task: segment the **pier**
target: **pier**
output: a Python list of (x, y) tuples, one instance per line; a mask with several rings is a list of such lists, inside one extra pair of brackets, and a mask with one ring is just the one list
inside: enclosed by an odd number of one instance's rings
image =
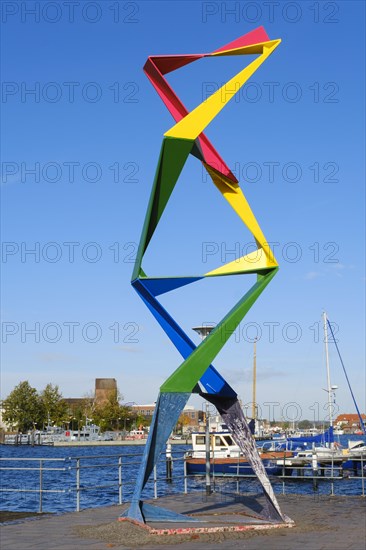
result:
[[(234, 499), (218, 502), (214, 495), (208, 497), (202, 493), (198, 496), (193, 494), (180, 497), (159, 498), (158, 504), (173, 510), (189, 512), (211, 517), (210, 527), (217, 527), (209, 533), (191, 531), (179, 534), (171, 532), (172, 525), (160, 525), (159, 529), (167, 528), (166, 534), (144, 527), (118, 521), (118, 517), (128, 505), (113, 506), (57, 515), (48, 515), (19, 520), (2, 526), (2, 546), (8, 550), (67, 550), (82, 549), (95, 550), (135, 548), (158, 549), (161, 545), (166, 550), (171, 550), (177, 546), (183, 550), (221, 549), (228, 550), (237, 549), (239, 545), (246, 550), (257, 550), (262, 547), (278, 550), (360, 550), (364, 548), (366, 535), (365, 522), (366, 503), (365, 498), (359, 497), (288, 495), (279, 497), (280, 505), (284, 512), (294, 520), (295, 524), (292, 528), (271, 529), (257, 523), (252, 519), (243, 517), (240, 524), (236, 516), (236, 525), (242, 525), (242, 530), (230, 530), (225, 528), (232, 524), (228, 519), (228, 510), (235, 518), (235, 512), (243, 512), (243, 503)], [(258, 528), (244, 529), (253, 525)]]

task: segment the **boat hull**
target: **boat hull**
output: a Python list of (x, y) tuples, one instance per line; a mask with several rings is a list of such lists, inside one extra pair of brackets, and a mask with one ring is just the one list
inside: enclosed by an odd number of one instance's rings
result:
[[(224, 475), (233, 476), (251, 476), (255, 474), (249, 462), (242, 458), (238, 460), (238, 458), (218, 458), (214, 460), (210, 459), (210, 474), (214, 476), (220, 476)], [(206, 471), (206, 462), (205, 458), (187, 458), (186, 463), (187, 475), (205, 475)], [(268, 475), (280, 475), (282, 472), (282, 467), (278, 466), (275, 460), (267, 459), (262, 460)]]

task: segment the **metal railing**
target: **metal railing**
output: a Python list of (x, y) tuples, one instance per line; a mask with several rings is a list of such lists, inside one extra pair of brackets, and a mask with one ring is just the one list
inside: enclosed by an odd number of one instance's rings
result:
[(58, 468), (54, 467), (45, 467), (44, 462), (61, 462), (65, 463), (66, 459), (62, 458), (0, 458), (1, 461), (15, 462), (29, 462), (33, 463), (37, 462), (39, 463), (38, 467), (28, 466), (23, 467), (1, 466), (0, 470), (5, 471), (25, 471), (29, 472), (34, 471), (39, 471), (39, 486), (35, 489), (27, 488), (17, 489), (19, 488), (1, 487), (0, 492), (30, 493), (39, 493), (39, 503), (38, 512), (43, 513), (43, 493), (65, 493), (65, 490), (61, 489), (47, 489), (43, 488), (43, 477), (45, 471), (66, 471), (65, 467)]
[[(24, 458), (4, 457), (0, 458), (0, 471), (20, 474), (15, 480), (14, 476), (7, 480), (2, 476), (1, 493), (38, 493), (38, 512), (42, 513), (44, 506), (44, 494), (57, 493), (70, 497), (75, 494), (75, 508), (77, 512), (81, 510), (82, 495), (90, 491), (112, 490), (117, 491), (117, 499), (110, 498), (110, 504), (115, 503), (121, 504), (127, 500), (127, 496), (131, 496), (143, 452), (134, 454), (84, 455), (62, 458)], [(149, 497), (158, 498), (158, 487), (164, 481), (169, 484), (172, 480), (165, 476), (161, 474), (166, 461), (162, 458), (154, 468), (153, 473), (147, 485), (151, 488)], [(60, 472), (67, 474), (67, 478), (54, 478), (45, 480), (45, 475), (49, 472), (53, 473)], [(28, 482), (27, 486), (19, 486), (21, 473), (39, 473), (35, 476), (21, 479), (20, 484)], [(170, 459), (172, 463), (183, 463), (183, 453), (179, 452), (179, 457)], [(117, 478), (108, 483), (103, 481), (103, 477), (111, 477), (111, 473), (117, 473)], [(183, 481), (183, 475), (175, 474), (173, 482)], [(52, 462), (62, 463), (62, 467), (52, 467)], [(63, 484), (64, 488), (54, 488), (54, 483)], [(109, 476), (103, 476), (102, 470), (109, 471)], [(9, 481), (18, 486), (14, 487), (8, 485)], [(97, 471), (98, 475), (89, 475), (93, 471)], [(29, 487), (29, 483), (33, 483), (34, 487)], [(128, 493), (124, 498), (123, 491)], [(19, 463), (27, 464), (19, 467)], [(97, 482), (89, 482), (92, 478)], [(157, 472), (159, 465), (161, 472)]]
[[(78, 511), (82, 510), (82, 495), (92, 491), (98, 491), (99, 496), (110, 490), (113, 494), (105, 504), (122, 504), (131, 497), (141, 459), (142, 453), (132, 454), (87, 455), (64, 458), (0, 458), (0, 470), (14, 474), (23, 472), (36, 474), (33, 480), (36, 485), (34, 488), (4, 486), (4, 478), (0, 489), (1, 493), (38, 493), (38, 512), (43, 513), (45, 495), (60, 494), (67, 496), (74, 502), (72, 509)], [(288, 465), (284, 459), (281, 475), (269, 476), (274, 487), (284, 494), (300, 494), (291, 492), (295, 483), (298, 487), (302, 482), (311, 482), (314, 493), (318, 491), (320, 483), (327, 482), (330, 486), (330, 495), (335, 495), (335, 483), (340, 482), (346, 483), (351, 480), (359, 484), (358, 494), (365, 496), (365, 476), (366, 457), (352, 460), (356, 466), (353, 471), (353, 475), (346, 476), (342, 466), (332, 461), (326, 465)], [(204, 490), (205, 474), (188, 474), (187, 459), (182, 451), (175, 451), (159, 460), (148, 483), (148, 497), (156, 499), (172, 490), (177, 494), (182, 493), (186, 494), (190, 491)], [(234, 473), (227, 474), (215, 472), (215, 461), (213, 457), (211, 468), (212, 491), (217, 491), (220, 484), (230, 482), (234, 486), (233, 492), (240, 493), (242, 484), (257, 480), (255, 474), (240, 474), (239, 459), (233, 465)], [(98, 505), (98, 501), (92, 500), (89, 507)], [(97, 471), (99, 475), (92, 475), (92, 471)], [(107, 476), (101, 472), (111, 471)], [(21, 466), (13, 466), (14, 463), (21, 463)], [(70, 511), (70, 502), (66, 508)], [(108, 483), (110, 476), (115, 476)], [(14, 482), (14, 475), (10, 479)], [(89, 506), (84, 503), (84, 508)], [(51, 463), (57, 463), (56, 467)]]

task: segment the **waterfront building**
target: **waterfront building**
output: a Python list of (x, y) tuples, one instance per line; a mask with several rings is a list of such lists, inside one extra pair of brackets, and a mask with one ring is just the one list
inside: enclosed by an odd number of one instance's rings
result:
[(95, 378), (95, 403), (99, 405), (104, 403), (111, 399), (117, 399), (117, 383), (115, 378)]
[[(341, 414), (337, 416), (333, 424), (338, 428), (342, 429), (346, 433), (352, 433), (356, 430), (358, 430), (361, 428), (360, 424), (360, 420), (358, 414)], [(366, 421), (366, 414), (361, 414), (363, 420), (365, 424)]]
[[(197, 430), (205, 421), (205, 415), (203, 411), (195, 409), (194, 406), (186, 405), (182, 413), (181, 417), (182, 423), (181, 427), (184, 434), (193, 430)], [(141, 415), (147, 418), (151, 419), (154, 413), (155, 409), (155, 403), (149, 404), (138, 405), (136, 404), (131, 406), (133, 413)], [(179, 426), (179, 420), (178, 423)]]

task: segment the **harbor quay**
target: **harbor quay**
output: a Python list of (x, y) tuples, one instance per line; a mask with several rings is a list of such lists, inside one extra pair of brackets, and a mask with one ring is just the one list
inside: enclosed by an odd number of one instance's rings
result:
[[(171, 524), (159, 524), (151, 531), (151, 525), (140, 526), (127, 521), (117, 521), (129, 504), (84, 510), (80, 513), (46, 514), (2, 524), (1, 545), (4, 550), (71, 550), (87, 548), (93, 550), (141, 548), (154, 550), (162, 546), (167, 550), (178, 547), (183, 550), (220, 549), (230, 550), (239, 547), (246, 550), (258, 550), (265, 547), (274, 550), (364, 550), (366, 533), (366, 500), (362, 497), (291, 495), (279, 496), (280, 507), (295, 523), (289, 528), (273, 529), (271, 525), (262, 525), (254, 516), (259, 504), (258, 497), (239, 499), (227, 496), (224, 500), (214, 495), (193, 494), (166, 497), (150, 502), (179, 512), (183, 511), (204, 519), (199, 528), (186, 527), (184, 532), (180, 532)], [(203, 532), (206, 526), (211, 526), (210, 532)], [(241, 526), (241, 529), (232, 529), (233, 525)]]
[[(72, 442), (64, 441), (56, 442), (52, 445), (55, 447), (90, 447), (127, 446), (144, 446), (146, 443), (146, 439), (139, 439), (129, 440), (124, 440), (102, 441), (86, 441)], [(169, 439), (169, 444), (174, 445), (180, 445), (183, 443), (189, 442), (191, 440), (179, 440)]]

